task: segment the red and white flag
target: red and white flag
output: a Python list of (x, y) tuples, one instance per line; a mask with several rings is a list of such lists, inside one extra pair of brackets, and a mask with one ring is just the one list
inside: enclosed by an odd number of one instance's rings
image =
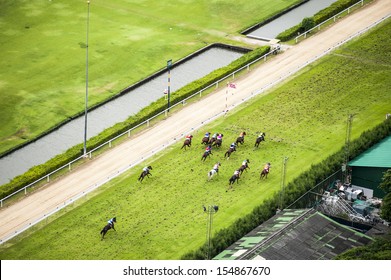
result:
[(234, 83), (229, 83), (229, 87), (231, 88), (235, 88), (236, 90), (236, 84)]

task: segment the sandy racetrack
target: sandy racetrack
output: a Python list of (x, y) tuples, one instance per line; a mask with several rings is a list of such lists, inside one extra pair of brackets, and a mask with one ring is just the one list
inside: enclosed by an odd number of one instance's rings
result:
[(129, 167), (129, 163), (134, 163), (146, 155), (151, 155), (151, 151), (156, 151), (173, 143), (185, 133), (199, 127), (206, 121), (217, 116), (223, 116), (223, 112), (228, 104), (228, 109), (238, 105), (245, 98), (256, 92), (273, 84), (294, 73), (304, 65), (328, 52), (330, 49), (370, 26), (379, 20), (391, 14), (391, 0), (375, 0), (373, 3), (349, 16), (344, 18), (326, 30), (294, 46), (288, 48), (282, 53), (251, 71), (240, 79), (235, 81), (238, 86), (233, 95), (229, 94), (226, 102), (226, 88), (223, 87), (199, 102), (184, 106), (182, 110), (173, 114), (163, 121), (142, 133), (138, 136), (110, 150), (104, 154), (58, 180), (54, 182), (49, 186), (26, 197), (18, 202), (0, 210), (0, 239), (2, 243), (24, 228), (42, 218), (46, 214), (61, 206), (75, 196), (84, 192), (92, 186), (99, 185), (115, 174)]

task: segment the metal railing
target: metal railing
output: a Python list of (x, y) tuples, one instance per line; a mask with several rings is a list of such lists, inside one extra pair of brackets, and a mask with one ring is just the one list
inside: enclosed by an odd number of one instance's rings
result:
[[(177, 136), (172, 138), (171, 142), (152, 151), (150, 154), (146, 155), (125, 167), (106, 177), (106, 179), (91, 186), (86, 190), (65, 201), (59, 205), (54, 207), (54, 209), (49, 211), (34, 221), (20, 226), (20, 228), (0, 240), (0, 245), (8, 240), (9, 240), (33, 226), (46, 219), (50, 216), (56, 213), (67, 206), (73, 203), (78, 199), (84, 197), (89, 193), (105, 183), (118, 176), (130, 168), (140, 163), (151, 156), (178, 141), (181, 137)], [(390, 17), (391, 17), (391, 13), (371, 25), (357, 32), (348, 38), (338, 43), (320, 55), (313, 58), (300, 65), (296, 68), (282, 75), (278, 78), (258, 90), (252, 92), (246, 97), (236, 104), (231, 106), (237, 106), (262, 93), (294, 74), (313, 62), (334, 50), (343, 44), (357, 37)], [(58, 169), (48, 174), (18, 191), (10, 195), (5, 198), (1, 199), (1, 206), (3, 206), (3, 201), (24, 190), (43, 180), (47, 179), (49, 181), (50, 176), (57, 172), (65, 168), (71, 169), (71, 164), (85, 158), (81, 156)], [(212, 85), (198, 92), (192, 96), (185, 99), (184, 101), (189, 99), (199, 94), (201, 95), (204, 90), (212, 86), (218, 87), (218, 83), (235, 75), (235, 74), (244, 69), (249, 69), (249, 66), (263, 59), (265, 60), (268, 56), (273, 54), (273, 50), (255, 61), (252, 62), (221, 79)], [(191, 132), (199, 128), (225, 114), (225, 112), (223, 111), (199, 123), (197, 127), (192, 127)], [(92, 156), (92, 152), (110, 144), (115, 139), (128, 133), (137, 127), (143, 125), (141, 124), (108, 141), (95, 149), (88, 152), (90, 158)], [(163, 114), (167, 114), (167, 109), (161, 113), (156, 115), (155, 117)], [(172, 106), (173, 107), (184, 103), (182, 101)], [(181, 136), (189, 133), (189, 131), (181, 133)], [(148, 123), (152, 118), (142, 123), (144, 124)]]
[[(130, 138), (131, 132), (145, 125), (149, 127), (151, 121), (163, 115), (167, 116), (169, 111), (166, 109), (159, 113), (139, 124), (116, 136), (106, 142), (91, 150), (87, 151), (86, 155), (82, 155), (79, 157), (69, 162), (55, 170), (47, 174), (42, 177), (7, 196), (0, 200), (0, 207), (3, 207), (4, 202), (14, 196), (22, 192), (27, 195), (27, 189), (35, 186), (40, 183), (44, 182), (49, 183), (51, 177), (66, 169), (70, 171), (72, 170), (72, 165), (81, 161), (85, 160), (86, 156), (91, 159), (93, 153), (98, 151), (103, 148), (108, 146), (110, 149), (112, 146), (114, 141), (126, 135)], [(251, 66), (256, 63), (262, 61), (260, 60), (266, 61), (270, 55), (275, 55), (275, 52), (272, 50), (259, 58), (238, 69), (226, 76), (222, 78), (210, 85), (202, 89), (190, 96), (170, 106), (170, 110), (180, 105), (184, 106), (187, 101), (197, 96), (202, 97), (202, 93), (214, 87), (218, 88), (220, 83), (230, 78), (235, 79), (235, 74), (236, 74), (245, 70), (249, 71)]]
[(349, 7), (330, 18), (322, 22), (314, 27), (303, 33), (295, 37), (295, 43), (298, 43), (299, 38), (303, 37), (304, 39), (307, 38), (307, 34), (311, 33), (312, 31), (317, 30), (319, 31), (321, 27), (322, 26), (332, 21), (335, 22), (340, 15), (347, 12), (348, 15), (352, 9), (359, 5), (363, 6), (364, 4), (364, 0), (362, 0), (358, 2)]

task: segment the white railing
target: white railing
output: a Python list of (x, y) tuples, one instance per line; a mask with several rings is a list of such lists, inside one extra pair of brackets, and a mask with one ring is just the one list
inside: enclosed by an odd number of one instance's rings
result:
[(351, 9), (352, 10), (355, 7), (359, 5), (363, 6), (364, 4), (364, 0), (362, 0), (356, 3), (344, 10), (330, 18), (324, 21), (307, 31), (295, 37), (295, 43), (298, 43), (299, 38), (303, 37), (304, 39), (307, 38), (307, 34), (308, 34), (317, 29), (319, 31), (322, 25), (324, 25), (330, 22), (331, 21), (335, 22), (339, 16), (346, 12), (349, 14)]
[[(138, 164), (152, 156), (156, 153), (177, 142), (180, 138), (191, 131), (187, 131), (173, 138), (167, 145), (163, 145), (152, 151), (147, 155), (145, 155), (131, 164), (115, 172), (106, 178), (106, 179), (91, 186), (85, 191), (78, 194), (57, 206), (53, 210), (49, 211), (34, 221), (20, 226), (20, 228), (7, 236), (2, 238), (0, 241), (1, 244), (9, 240), (33, 226), (46, 219), (53, 214), (59, 211), (65, 207), (73, 203), (78, 199), (84, 197), (89, 193), (112, 179), (118, 176), (135, 165)], [(252, 92), (246, 97), (236, 104), (231, 106), (237, 106), (258, 95), (264, 92), (290, 76), (296, 73), (308, 65), (339, 47), (343, 44), (357, 37), (391, 17), (391, 13), (371, 25), (359, 31), (348, 38), (336, 44), (320, 55), (316, 56), (302, 64), (293, 70), (282, 75), (274, 81), (257, 90)], [(1, 206), (4, 200), (27, 188), (32, 186), (38, 182), (47, 178), (51, 175), (60, 170), (69, 166), (70, 170), (70, 164), (84, 158), (83, 156), (54, 171), (31, 184), (1, 200)], [(273, 51), (252, 62), (231, 74), (213, 84), (212, 86), (218, 86), (218, 83), (236, 73), (248, 67), (252, 64), (262, 59), (264, 59), (273, 53)], [(223, 111), (199, 123), (197, 127), (192, 127), (191, 132), (201, 127), (226, 113)], [(92, 156), (92, 152), (108, 144), (121, 135), (119, 135), (91, 151), (88, 153), (90, 158)], [(135, 127), (122, 134), (123, 135), (136, 128)], [(200, 94), (206, 88), (193, 95)], [(156, 115), (155, 117), (163, 113), (167, 113), (167, 109), (160, 114)], [(184, 104), (182, 101), (174, 105)], [(145, 121), (143, 124), (147, 123), (149, 121)]]
[[(50, 182), (50, 178), (61, 171), (67, 169), (71, 172), (72, 165), (83, 160), (87, 157), (92, 159), (92, 153), (96, 152), (102, 148), (107, 147), (111, 148), (114, 141), (125, 135), (129, 137), (132, 131), (140, 127), (145, 125), (149, 127), (151, 121), (164, 114), (166, 117), (168, 113), (168, 109), (161, 112), (141, 123), (135, 126), (104, 143), (93, 149), (87, 152), (86, 155), (82, 155), (79, 157), (71, 161), (31, 183), (0, 200), (0, 207), (3, 207), (4, 202), (8, 199), (14, 196), (19, 193), (24, 192), (24, 194), (27, 194), (27, 189), (33, 187), (39, 183), (44, 182), (42, 181)], [(246, 69), (249, 71), (251, 65), (258, 62), (262, 60), (266, 61), (268, 56), (275, 54), (272, 50), (259, 58), (236, 70), (232, 73), (224, 77), (212, 84), (204, 88), (190, 96), (175, 104), (169, 107), (172, 109), (180, 105), (184, 106), (188, 100), (198, 95), (201, 97), (203, 92), (213, 87), (218, 88), (220, 83), (225, 80), (232, 78), (233, 79), (235, 78), (235, 74), (242, 71)]]

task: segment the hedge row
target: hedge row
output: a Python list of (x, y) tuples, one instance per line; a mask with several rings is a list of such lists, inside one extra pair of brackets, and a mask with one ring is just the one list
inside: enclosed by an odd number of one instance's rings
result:
[[(328, 7), (320, 11), (312, 17), (308, 18), (314, 21), (315, 26), (323, 22), (344, 10), (356, 3), (360, 2), (362, 0), (339, 0)], [(298, 35), (306, 31), (302, 23), (299, 24), (288, 29), (280, 33), (276, 38), (284, 42), (288, 41), (292, 39)]]
[[(0, 198), (3, 198), (10, 194), (23, 188), (27, 185), (35, 181), (49, 173), (63, 166), (82, 155), (83, 144), (79, 144), (69, 149), (64, 153), (56, 156), (43, 164), (33, 167), (23, 174), (16, 177), (8, 183), (0, 186)], [(173, 104), (177, 103), (226, 76), (262, 56), (270, 51), (270, 46), (265, 46), (250, 51), (228, 65), (212, 72), (206, 76), (195, 81), (183, 87), (171, 95)], [(138, 113), (130, 117), (125, 121), (117, 124), (112, 127), (107, 129), (98, 135), (87, 141), (87, 150), (89, 151), (107, 142), (120, 134), (162, 112), (166, 109), (167, 103), (163, 97), (143, 109)]]
[[(280, 194), (276, 193), (273, 197), (267, 200), (253, 210), (253, 212), (242, 218), (240, 218), (230, 227), (221, 230), (211, 239), (211, 255), (216, 256), (235, 242), (261, 224), (265, 221), (269, 219), (275, 214), (279, 204), (280, 198)], [(343, 148), (318, 164), (311, 166), (309, 170), (303, 173), (285, 187), (283, 199), (283, 205), (290, 205), (305, 193), (337, 170), (340, 169), (345, 157), (345, 149)], [(350, 149), (350, 159), (352, 159), (383, 139), (391, 135), (391, 119), (388, 119), (370, 131), (363, 132), (358, 139), (351, 142)], [(181, 259), (205, 259), (207, 255), (208, 246), (206, 241), (205, 244), (197, 250), (185, 254)]]

